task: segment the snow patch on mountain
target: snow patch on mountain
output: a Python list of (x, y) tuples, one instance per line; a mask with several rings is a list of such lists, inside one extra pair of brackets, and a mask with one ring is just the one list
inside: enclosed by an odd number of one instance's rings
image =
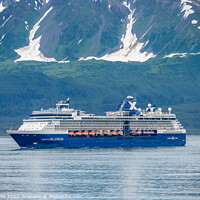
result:
[(29, 26), (27, 21), (24, 21), (26, 30), (29, 30)]
[(0, 44), (2, 44), (2, 40), (3, 40), (6, 34), (5, 34), (1, 37), (0, 42)]
[(12, 16), (11, 14), (0, 27), (0, 28), (4, 27), (4, 26)]
[(1, 2), (0, 5), (0, 12), (1, 12), (5, 9), (7, 8), (3, 6), (3, 2)]
[(62, 60), (60, 61), (56, 61), (59, 63), (69, 63), (71, 61), (66, 60), (68, 61)]
[(102, 2), (102, 0), (92, 0), (93, 2), (97, 2), (98, 1)]
[(18, 59), (14, 61), (22, 61), (33, 60), (38, 61), (51, 62), (55, 62), (57, 61), (53, 58), (49, 58), (45, 57), (41, 51), (39, 50), (40, 46), (40, 42), (42, 35), (35, 39), (33, 39), (37, 30), (38, 30), (40, 26), (39, 25), (40, 23), (47, 15), (53, 8), (52, 6), (48, 11), (46, 11), (42, 18), (35, 24), (33, 28), (30, 32), (29, 38), (29, 42), (28, 46), (26, 46), (16, 50), (14, 51), (17, 52), (21, 57)]
[(0, 41), (2, 41), (4, 38), (6, 34), (5, 34), (1, 37)]
[(176, 56), (181, 57), (181, 58), (186, 56), (187, 55), (200, 55), (200, 52), (196, 53), (173, 53), (165, 56), (162, 58), (170, 58)]
[(189, 55), (200, 55), (200, 52), (196, 53), (189, 53)]
[(192, 1), (188, 0), (181, 0), (181, 4), (186, 3), (192, 3)]
[(80, 39), (77, 44), (78, 45), (81, 43), (82, 39)]
[(191, 5), (187, 5), (187, 3), (193, 3), (189, 0), (181, 0), (181, 6), (182, 8), (181, 12), (184, 12), (184, 19), (186, 19), (189, 15), (194, 13), (194, 10), (192, 10), (192, 6)]
[(199, 22), (196, 20), (192, 20), (191, 24), (192, 23), (193, 24), (197, 24)]
[[(122, 43), (122, 45), (119, 50), (113, 53), (109, 54), (107, 54), (99, 58), (95, 57), (80, 58), (79, 60), (85, 60), (94, 59), (99, 60), (116, 61), (120, 61), (124, 62), (133, 61), (144, 62), (151, 58), (155, 57), (156, 56), (152, 53), (146, 52), (141, 52), (142, 48), (147, 45), (148, 41), (145, 43), (143, 43), (139, 42), (136, 36), (136, 34), (132, 34), (132, 29), (133, 25), (135, 22), (135, 18), (133, 17), (135, 10), (133, 10), (130, 8), (130, 4), (127, 4), (127, 2), (123, 2), (124, 5), (129, 9), (130, 13), (128, 17), (129, 21), (129, 22), (127, 25), (127, 29), (125, 35), (123, 35), (121, 39)], [(147, 32), (144, 35), (151, 29), (149, 28)]]
[(108, 5), (108, 9), (111, 13), (111, 5), (110, 4)]
[(184, 57), (188, 54), (186, 53), (174, 53), (164, 56), (164, 58), (170, 58), (175, 56)]

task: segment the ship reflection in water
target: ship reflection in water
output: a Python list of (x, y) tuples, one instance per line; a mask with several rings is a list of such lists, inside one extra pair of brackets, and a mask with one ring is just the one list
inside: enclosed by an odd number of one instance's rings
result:
[(126, 199), (159, 199), (163, 200), (170, 199), (200, 200), (200, 192), (199, 188), (200, 182), (200, 156), (200, 136), (188, 136), (187, 142), (187, 146), (179, 147), (140, 148), (130, 149), (71, 149), (21, 150), (14, 150), (18, 147), (11, 138), (0, 138), (0, 181), (1, 185), (0, 190), (0, 199), (4, 199), (5, 196), (10, 197), (22, 197), (30, 199)]

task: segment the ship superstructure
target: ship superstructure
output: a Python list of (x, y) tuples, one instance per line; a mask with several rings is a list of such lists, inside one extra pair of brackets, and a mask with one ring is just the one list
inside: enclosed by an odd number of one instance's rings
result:
[(14, 131), (11, 130), (7, 132), (13, 137), (20, 147), (48, 148), (55, 147), (76, 148), (89, 147), (87, 148), (102, 147), (102, 148), (109, 147), (139, 147), (164, 146), (185, 145), (186, 141), (186, 131), (177, 119), (175, 114), (171, 113), (171, 108), (168, 108), (168, 112), (162, 112), (162, 108), (155, 109), (155, 105), (148, 104), (147, 108), (142, 110), (142, 109), (136, 107), (136, 98), (127, 95), (127, 98), (119, 104), (117, 111), (113, 112), (106, 112), (106, 116), (96, 116), (92, 114), (86, 114), (84, 111), (71, 109), (69, 105), (69, 99), (66, 101), (61, 101), (56, 104), (56, 108), (51, 108), (46, 110), (42, 109), (39, 111), (33, 111), (29, 118), (23, 120), (23, 123), (18, 130)]

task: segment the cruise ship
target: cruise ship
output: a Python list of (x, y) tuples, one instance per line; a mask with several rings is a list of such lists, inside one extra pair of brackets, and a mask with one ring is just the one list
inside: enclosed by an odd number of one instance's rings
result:
[(119, 105), (116, 111), (112, 112), (106, 112), (104, 116), (96, 116), (93, 114), (86, 114), (85, 111), (77, 110), (70, 108), (69, 98), (65, 101), (61, 101), (57, 103), (55, 108), (43, 109), (37, 111), (33, 111), (29, 118), (23, 120), (23, 123), (18, 130), (8, 130), (7, 133), (11, 135), (11, 136), (21, 148), (121, 148), (144, 147), (176, 146), (184, 146), (186, 143), (186, 131), (177, 119), (175, 114), (171, 113), (172, 109), (169, 107), (167, 112), (162, 112), (161, 108), (156, 109), (154, 105), (149, 104), (145, 109), (137, 108), (136, 105), (136, 98), (128, 95)]

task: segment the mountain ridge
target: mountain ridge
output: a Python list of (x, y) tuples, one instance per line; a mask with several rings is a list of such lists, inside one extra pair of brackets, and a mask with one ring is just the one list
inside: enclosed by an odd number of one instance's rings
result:
[[(38, 0), (34, 1), (24, 0), (3, 0), (0, 5), (5, 8), (0, 13), (0, 58), (2, 61), (8, 59), (17, 60), (32, 60), (52, 62), (59, 62), (89, 59), (97, 59), (115, 61), (137, 61), (144, 62), (153, 57), (158, 56), (163, 57), (177, 55), (183, 56), (188, 53), (199, 54), (200, 50), (200, 3), (196, 0), (152, 0), (144, 0), (140, 1), (136, 0), (126, 0), (128, 1), (116, 0), (112, 1), (108, 0), (96, 1), (88, 0), (84, 1), (78, 0), (69, 1), (59, 0)], [(30, 34), (38, 22), (38, 28), (32, 38), (35, 42), (38, 49), (31, 48), (33, 53), (20, 50), (31, 45)], [(52, 8), (46, 16), (45, 13)]]

